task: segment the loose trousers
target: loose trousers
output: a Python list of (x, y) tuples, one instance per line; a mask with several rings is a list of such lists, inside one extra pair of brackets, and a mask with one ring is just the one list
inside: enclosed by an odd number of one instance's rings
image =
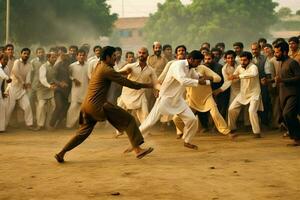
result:
[(73, 102), (75, 101), (71, 102), (70, 106), (67, 113), (67, 119), (66, 126), (67, 128), (71, 128), (75, 126), (74, 125), (78, 122), (80, 112), (81, 104), (80, 102)]
[[(259, 107), (259, 101), (255, 100), (251, 100), (249, 106), (248, 113), (249, 111), (249, 117), (252, 128), (252, 130), (254, 134), (258, 134), (260, 133), (260, 129), (259, 120), (257, 112)], [(236, 125), (236, 121), (239, 115), (242, 106), (243, 106), (235, 97), (235, 99), (231, 104), (229, 107), (228, 116), (228, 125), (231, 130), (235, 130), (237, 129)]]
[(49, 98), (51, 99), (38, 100), (37, 110), (36, 115), (37, 121), (37, 125), (40, 127), (49, 127), (50, 120), (52, 116), (53, 111), (55, 106), (55, 103), (54, 98)]
[(25, 124), (28, 126), (32, 126), (33, 124), (33, 118), (32, 111), (28, 95), (26, 94), (17, 99), (13, 94), (10, 94), (8, 101), (8, 109), (6, 119), (7, 119), (6, 124), (7, 126), (10, 119), (12, 113), (15, 107), (16, 103), (18, 103), (18, 104), (24, 112), (24, 116)]
[[(127, 134), (131, 144), (134, 148), (139, 146), (144, 143), (143, 137), (139, 129), (133, 116), (132, 116), (127, 112), (121, 108), (110, 103), (105, 103), (103, 106), (103, 111), (107, 119), (114, 127), (120, 131), (125, 131)], [(91, 133), (94, 127), (97, 122), (97, 113), (91, 114), (80, 112), (80, 117), (79, 121), (80, 127), (78, 130), (76, 135), (67, 143), (63, 149), (64, 152), (69, 151), (77, 146), (83, 142)], [(105, 119), (101, 119), (102, 122)]]
[[(189, 143), (194, 135), (196, 134), (198, 127), (198, 121), (196, 117), (189, 107), (186, 104), (186, 107), (183, 112), (177, 114), (178, 117), (183, 121), (184, 127), (181, 126), (183, 126), (182, 124), (178, 124), (178, 128), (175, 121), (174, 122), (175, 124), (177, 129), (182, 130), (183, 135), (182, 139), (183, 138), (186, 143)], [(146, 119), (140, 126), (140, 131), (144, 134), (159, 120), (162, 114), (159, 109), (159, 103), (157, 100), (151, 111)]]

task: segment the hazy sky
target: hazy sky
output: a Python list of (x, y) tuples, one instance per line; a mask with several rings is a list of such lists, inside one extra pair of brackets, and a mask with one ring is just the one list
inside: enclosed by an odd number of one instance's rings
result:
[[(111, 5), (111, 12), (119, 14), (119, 17), (132, 17), (147, 16), (151, 13), (155, 12), (157, 9), (157, 3), (162, 3), (166, 0), (107, 0), (108, 4)], [(296, 10), (300, 10), (300, 0), (272, 0), (279, 3), (279, 5), (277, 9), (281, 7), (290, 7), (294, 13)], [(184, 3), (188, 3), (192, 1), (191, 0), (180, 0)], [(124, 9), (121, 8), (123, 7)]]

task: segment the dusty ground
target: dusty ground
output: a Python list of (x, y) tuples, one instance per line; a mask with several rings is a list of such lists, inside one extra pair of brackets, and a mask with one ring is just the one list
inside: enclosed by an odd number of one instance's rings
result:
[[(283, 139), (279, 133), (275, 132), (266, 133), (262, 139), (253, 139), (251, 134), (244, 134), (234, 141), (230, 141), (226, 137), (215, 135), (197, 135), (194, 139), (194, 143), (200, 146), (198, 151), (184, 148), (181, 141), (175, 139), (175, 133), (171, 131), (164, 133), (154, 130), (154, 136), (147, 138), (145, 146), (152, 146), (156, 149), (151, 154), (141, 160), (136, 159), (134, 155), (122, 153), (129, 144), (125, 135), (117, 139), (113, 138), (112, 129), (108, 128), (98, 127), (90, 137), (81, 145), (66, 155), (66, 163), (58, 165), (53, 156), (69, 139), (75, 132), (62, 130), (53, 132), (42, 131), (38, 132), (16, 129), (12, 129), (8, 132), (0, 134), (0, 199), (27, 200), (54, 199), (58, 200), (105, 199), (124, 199), (128, 200), (153, 199), (181, 199), (221, 200), (236, 199), (276, 199), (295, 200), (300, 198), (300, 147), (287, 147), (288, 139)], [(117, 193), (121, 195), (112, 195)]]

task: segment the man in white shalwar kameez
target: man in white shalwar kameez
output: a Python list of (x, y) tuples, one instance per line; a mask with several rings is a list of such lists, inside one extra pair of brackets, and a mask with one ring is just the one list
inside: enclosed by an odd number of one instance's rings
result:
[(95, 54), (95, 55), (89, 58), (87, 62), (89, 66), (88, 67), (88, 76), (90, 80), (91, 78), (91, 76), (97, 65), (100, 59), (100, 55), (101, 53), (102, 47), (98, 45), (96, 45), (93, 49), (93, 50)]
[(240, 91), (229, 107), (228, 116), (228, 124), (231, 130), (236, 130), (236, 121), (239, 114), (240, 110), (243, 105), (249, 105), (249, 117), (252, 128), (253, 133), (255, 138), (261, 138), (260, 132), (260, 128), (258, 116), (257, 111), (259, 110), (263, 110), (262, 105), (260, 84), (258, 68), (255, 64), (251, 63), (252, 58), (252, 54), (246, 51), (241, 53), (240, 58), (240, 64), (235, 71), (233, 75), (228, 78), (230, 80), (240, 79), (240, 87), (241, 85)]
[(154, 125), (159, 119), (163, 114), (168, 115), (178, 115), (184, 123), (183, 138), (184, 142), (184, 146), (190, 148), (195, 149), (199, 148), (195, 145), (190, 143), (192, 138), (195, 134), (198, 128), (198, 121), (196, 117), (185, 101), (184, 97), (185, 87), (196, 87), (204, 80), (199, 80), (199, 74), (194, 70), (200, 63), (203, 58), (203, 56), (200, 51), (194, 51), (191, 52), (188, 56), (187, 60), (180, 60), (176, 61), (171, 65), (169, 70), (160, 88), (159, 96), (156, 101), (151, 111), (145, 121), (141, 124), (140, 129), (143, 134), (147, 133), (148, 129)]
[(8, 68), (6, 67), (8, 62), (8, 56), (7, 56), (4, 54), (0, 54), (0, 133), (5, 131), (6, 127), (6, 116), (5, 116), (7, 111), (6, 107), (7, 103), (6, 99), (4, 99), (4, 90), (5, 90), (4, 86), (5, 80), (8, 84), (11, 80), (8, 75)]
[[(123, 87), (121, 95), (118, 100), (118, 106), (126, 110), (131, 110), (132, 114), (136, 115), (140, 123), (144, 121), (149, 113), (148, 108), (148, 103), (146, 97), (146, 89), (135, 90), (127, 87)], [(143, 46), (138, 52), (139, 61), (134, 63), (125, 65), (119, 72), (128, 72), (128, 79), (134, 81), (141, 83), (151, 83), (155, 84), (157, 82), (157, 78), (154, 69), (147, 65), (148, 50)]]
[[(186, 59), (186, 47), (184, 45), (180, 45), (176, 47), (175, 50), (176, 59), (169, 61), (164, 68), (161, 74), (159, 75), (158, 80), (159, 83), (162, 84), (171, 65), (171, 64), (177, 60), (182, 60)], [(162, 115), (162, 117), (160, 119), (161, 124), (162, 122), (161, 131), (164, 131), (165, 129), (165, 125), (168, 125), (169, 121), (171, 121), (173, 117), (172, 115)]]
[(31, 75), (32, 66), (31, 64), (28, 60), (30, 56), (30, 49), (26, 48), (25, 48), (21, 50), (21, 58), (15, 61), (10, 75), (12, 80), (11, 84), (8, 90), (9, 98), (9, 103), (8, 108), (6, 126), (8, 123), (11, 115), (15, 107), (15, 104), (18, 102), (19, 105), (24, 112), (24, 115), (25, 123), (28, 127), (28, 128), (32, 129), (33, 121), (32, 110), (30, 104), (29, 97), (27, 93), (27, 89), (29, 89), (31, 84), (30, 85)]
[(73, 63), (69, 66), (70, 68), (70, 78), (72, 81), (72, 86), (70, 98), (71, 103), (67, 113), (67, 119), (66, 126), (67, 128), (71, 128), (75, 125), (79, 118), (80, 108), (86, 94), (89, 80), (88, 73), (88, 65), (85, 61), (86, 57), (86, 55), (85, 51), (81, 50), (80, 49), (77, 53), (77, 62)]

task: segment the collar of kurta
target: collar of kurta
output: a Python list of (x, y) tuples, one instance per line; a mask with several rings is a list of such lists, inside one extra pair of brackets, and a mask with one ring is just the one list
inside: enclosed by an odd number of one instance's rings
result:
[(28, 59), (25, 64), (24, 61), (23, 62), (22, 58), (19, 58), (19, 59), (24, 65), (28, 64)]

